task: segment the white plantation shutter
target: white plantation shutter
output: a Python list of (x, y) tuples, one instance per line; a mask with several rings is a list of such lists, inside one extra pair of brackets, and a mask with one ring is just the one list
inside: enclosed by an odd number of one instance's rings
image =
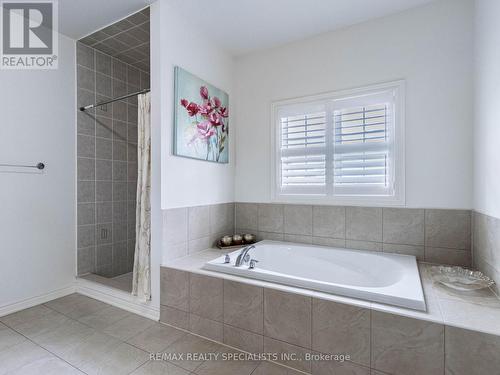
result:
[(280, 126), (281, 188), (283, 192), (294, 193), (319, 194), (326, 192), (325, 154), (326, 150), (326, 115), (324, 103), (284, 107), (280, 112)]
[(394, 122), (393, 110), (394, 104), (392, 92), (382, 92), (359, 97), (335, 100), (333, 116), (334, 130), (334, 195), (392, 195), (394, 192), (393, 188), (394, 176), (392, 160), (394, 156), (393, 148)]
[(279, 105), (277, 112), (278, 138), (277, 182), (278, 195), (350, 197), (390, 197), (395, 195), (396, 175), (395, 147), (396, 133), (396, 91), (391, 88), (382, 90), (369, 90), (351, 95), (326, 97), (319, 101)]

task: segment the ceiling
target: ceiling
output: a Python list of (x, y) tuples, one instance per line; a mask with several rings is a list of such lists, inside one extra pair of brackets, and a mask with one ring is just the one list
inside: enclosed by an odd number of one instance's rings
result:
[(268, 48), (368, 20), (398, 12), (434, 1), (435, 0), (212, 0), (208, 1), (198, 0), (168, 0), (190, 24), (200, 26), (208, 34), (210, 38), (233, 55), (242, 55), (255, 50)]
[(69, 0), (58, 0), (59, 24), (59, 32), (69, 37), (77, 40), (93, 32), (132, 14), (151, 4), (155, 0), (87, 0), (83, 1)]
[[(435, 0), (209, 0), (164, 0), (177, 10), (188, 23), (208, 34), (210, 39), (234, 55), (242, 55), (255, 50), (268, 48), (347, 26), (353, 24), (395, 13), (434, 1)], [(154, 0), (91, 0), (79, 1), (81, 5), (75, 6), (75, 0), (59, 0), (59, 26), (60, 32), (74, 39), (79, 39), (135, 12), (154, 2)]]
[(150, 16), (149, 7), (133, 14), (128, 17), (110, 25), (87, 36), (79, 41), (83, 43), (147, 72), (150, 72)]

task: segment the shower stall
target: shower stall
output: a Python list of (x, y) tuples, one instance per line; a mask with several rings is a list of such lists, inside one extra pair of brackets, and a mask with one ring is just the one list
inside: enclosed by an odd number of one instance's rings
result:
[(131, 291), (136, 239), (136, 212), (138, 161), (138, 95), (150, 91), (150, 57), (149, 7), (100, 30), (96, 31), (77, 42), (77, 189), (77, 268), (78, 276), (92, 279), (127, 291)]

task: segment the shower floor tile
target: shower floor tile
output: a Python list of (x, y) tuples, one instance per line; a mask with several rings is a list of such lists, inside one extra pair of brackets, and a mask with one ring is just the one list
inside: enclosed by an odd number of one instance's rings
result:
[(80, 277), (80, 278), (95, 282), (111, 287), (130, 293), (132, 290), (132, 280), (133, 276), (132, 272), (130, 272), (125, 274), (117, 276), (113, 278), (107, 278), (99, 275), (93, 274), (88, 274)]

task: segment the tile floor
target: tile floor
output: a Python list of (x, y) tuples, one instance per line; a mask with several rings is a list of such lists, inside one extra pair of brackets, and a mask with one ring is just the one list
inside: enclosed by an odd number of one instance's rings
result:
[(132, 272), (117, 276), (113, 278), (107, 278), (99, 275), (93, 274), (89, 274), (80, 276), (80, 278), (88, 280), (95, 282), (121, 290), (130, 293), (132, 290), (132, 285), (133, 273)]
[(143, 375), (147, 374), (180, 375), (297, 375), (300, 373), (266, 362), (248, 361), (194, 360), (172, 360), (172, 362), (150, 360), (150, 353), (228, 353), (236, 350), (153, 321), (79, 294), (73, 294), (68, 296), (0, 318), (0, 375), (7, 374), (29, 375), (34, 374), (48, 375), (97, 374), (107, 375), (122, 374)]

